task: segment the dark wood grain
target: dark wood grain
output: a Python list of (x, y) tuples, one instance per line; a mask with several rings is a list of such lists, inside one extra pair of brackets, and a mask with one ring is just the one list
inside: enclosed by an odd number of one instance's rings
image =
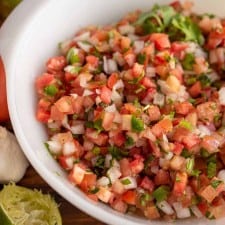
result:
[(42, 190), (43, 193), (48, 193), (52, 195), (55, 199), (58, 204), (60, 204), (60, 210), (62, 217), (63, 221), (63, 225), (104, 225), (104, 223), (100, 222), (86, 214), (81, 211), (72, 205), (60, 196), (42, 179), (35, 171), (32, 167), (29, 167), (24, 177), (18, 184), (19, 185), (30, 188)]

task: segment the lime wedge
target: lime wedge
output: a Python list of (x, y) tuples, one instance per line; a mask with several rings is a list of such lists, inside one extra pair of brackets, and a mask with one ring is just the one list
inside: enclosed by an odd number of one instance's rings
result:
[(0, 224), (3, 225), (62, 225), (62, 220), (56, 202), (48, 195), (43, 194), (39, 191), (35, 190), (31, 190), (23, 187), (17, 186), (14, 184), (8, 184), (0, 193)]

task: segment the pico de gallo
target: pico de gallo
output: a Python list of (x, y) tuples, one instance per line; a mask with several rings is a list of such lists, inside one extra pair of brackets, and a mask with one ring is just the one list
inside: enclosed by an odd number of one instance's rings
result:
[(38, 96), (37, 120), (45, 124), (49, 137), (45, 144), (48, 150), (66, 172), (71, 183), (80, 188), (89, 198), (109, 205), (114, 209), (123, 213), (136, 213), (151, 219), (159, 219), (172, 220), (192, 217), (214, 219), (225, 217), (225, 74), (225, 20), (210, 14), (197, 15), (191, 12), (191, 3), (174, 2), (169, 5), (156, 5), (147, 12), (136, 11), (128, 14), (116, 23), (104, 26), (88, 26), (78, 31), (74, 37), (59, 44), (60, 54), (49, 59), (46, 64), (46, 71), (36, 79), (36, 88)]

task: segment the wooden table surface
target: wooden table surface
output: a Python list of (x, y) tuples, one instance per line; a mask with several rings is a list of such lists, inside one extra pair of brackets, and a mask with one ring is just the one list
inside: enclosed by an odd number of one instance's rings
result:
[(37, 189), (42, 190), (43, 193), (48, 193), (52, 195), (55, 199), (58, 204), (60, 204), (60, 209), (59, 207), (62, 217), (63, 221), (63, 225), (103, 225), (105, 224), (101, 222), (80, 211), (80, 210), (73, 206), (60, 196), (43, 180), (31, 166), (30, 166), (27, 171), (24, 177), (18, 184), (19, 185), (33, 189)]

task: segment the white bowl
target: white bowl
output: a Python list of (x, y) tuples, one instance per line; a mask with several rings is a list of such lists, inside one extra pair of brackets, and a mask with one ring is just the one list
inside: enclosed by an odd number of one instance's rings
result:
[[(81, 191), (70, 184), (67, 179), (65, 174), (45, 149), (43, 143), (47, 138), (44, 127), (35, 119), (36, 97), (34, 87), (34, 83), (35, 77), (43, 72), (46, 59), (56, 53), (57, 49), (57, 45), (60, 41), (72, 36), (78, 29), (86, 25), (95, 24), (106, 24), (116, 21), (127, 12), (137, 9), (141, 9), (148, 10), (156, 1), (158, 4), (172, 2), (167, 0), (122, 0), (118, 1), (112, 0), (68, 0), (64, 1), (54, 0), (24, 0), (19, 6), (11, 15), (3, 26), (0, 33), (0, 54), (2, 55), (5, 66), (7, 77), (8, 100), (11, 119), (17, 137), (27, 157), (33, 166), (37, 171), (46, 181), (54, 189), (62, 196), (74, 205), (85, 212), (103, 221), (108, 224), (120, 225), (125, 224), (130, 225), (153, 224), (167, 224), (163, 221), (157, 222), (118, 213), (103, 204), (97, 204), (88, 199)], [(223, 16), (225, 11), (224, 0), (195, 0), (195, 11), (200, 12), (208, 12)], [(201, 225), (206, 224), (210, 225), (215, 224), (221, 225), (225, 223), (225, 218), (217, 221), (191, 219), (177, 221), (176, 225), (190, 225), (193, 223)]]

